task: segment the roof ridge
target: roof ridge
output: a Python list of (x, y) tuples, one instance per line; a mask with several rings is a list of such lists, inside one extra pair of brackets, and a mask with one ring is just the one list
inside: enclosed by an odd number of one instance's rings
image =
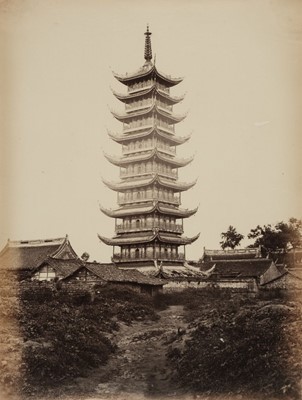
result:
[(17, 241), (18, 240), (13, 241), (8, 239), (7, 243), (9, 247), (23, 247), (38, 246), (56, 244), (56, 245), (61, 244), (66, 240), (66, 236), (64, 237), (48, 239), (25, 240), (21, 240)]
[(273, 260), (271, 259), (266, 258), (262, 258), (258, 257), (259, 258), (240, 259), (228, 259), (212, 260), (209, 262), (216, 263), (236, 263), (253, 262), (264, 262), (262, 261), (270, 262), (268, 261), (273, 262)]

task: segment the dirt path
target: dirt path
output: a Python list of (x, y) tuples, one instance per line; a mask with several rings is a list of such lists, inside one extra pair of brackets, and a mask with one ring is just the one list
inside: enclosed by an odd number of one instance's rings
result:
[[(95, 384), (94, 395), (89, 399), (132, 399), (137, 398), (141, 399), (151, 397), (173, 397), (181, 395), (181, 391), (177, 387), (174, 371), (169, 366), (167, 362), (166, 355), (167, 348), (172, 342), (178, 345), (182, 345), (182, 334), (177, 331), (187, 328), (183, 316), (183, 306), (171, 306), (166, 310), (159, 312), (160, 318), (158, 321), (135, 322), (130, 326), (122, 325), (115, 338), (118, 349), (107, 365), (99, 369), (89, 379), (90, 385)], [(78, 380), (79, 389), (83, 393), (87, 384), (87, 378)]]

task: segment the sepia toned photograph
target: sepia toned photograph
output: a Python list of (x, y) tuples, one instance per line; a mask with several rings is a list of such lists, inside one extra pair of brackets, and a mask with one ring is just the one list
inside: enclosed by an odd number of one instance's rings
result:
[(0, 219), (0, 400), (196, 400), (302, 400), (302, 136), (302, 2), (298, 0), (157, 0), (152, 2), (132, 0), (0, 0)]

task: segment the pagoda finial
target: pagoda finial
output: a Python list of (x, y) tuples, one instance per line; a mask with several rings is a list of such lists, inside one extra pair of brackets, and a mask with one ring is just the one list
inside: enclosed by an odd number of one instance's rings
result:
[(145, 42), (144, 57), (147, 63), (151, 61), (152, 59), (152, 52), (151, 43), (151, 39), (150, 37), (152, 33), (150, 32), (149, 31), (149, 24), (147, 24), (147, 29), (145, 33)]

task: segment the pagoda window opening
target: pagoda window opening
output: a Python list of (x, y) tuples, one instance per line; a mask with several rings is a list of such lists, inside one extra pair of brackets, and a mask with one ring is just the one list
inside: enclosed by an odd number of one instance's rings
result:
[(141, 249), (137, 248), (135, 250), (135, 257), (136, 259), (140, 258), (140, 250)]
[(140, 219), (137, 219), (136, 222), (136, 228), (140, 228), (141, 224), (141, 223)]
[(164, 249), (164, 254), (165, 258), (168, 258), (168, 249), (166, 246)]

